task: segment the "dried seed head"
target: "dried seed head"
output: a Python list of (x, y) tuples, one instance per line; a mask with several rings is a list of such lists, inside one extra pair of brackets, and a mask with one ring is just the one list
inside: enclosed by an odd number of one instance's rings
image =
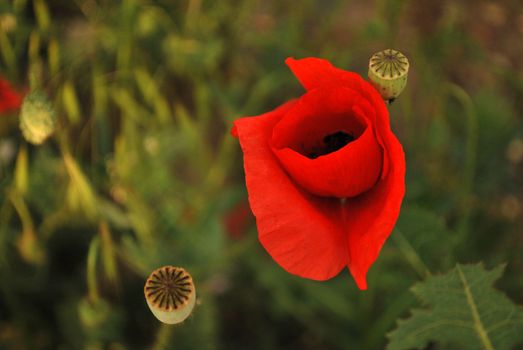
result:
[(397, 98), (406, 86), (409, 67), (409, 61), (403, 54), (398, 51), (391, 49), (387, 49), (374, 54), (369, 61), (369, 67), (368, 76), (370, 81), (379, 92), (384, 99), (390, 102)]
[(191, 313), (195, 303), (196, 295), (195, 287), (192, 278), (183, 268), (171, 266), (164, 266), (152, 272), (145, 284), (144, 292), (147, 303), (151, 311), (157, 319), (166, 324), (175, 324), (184, 321)]
[(29, 142), (37, 145), (42, 143), (54, 132), (56, 123), (56, 117), (51, 104), (46, 95), (38, 91), (33, 91), (24, 98), (22, 105), (20, 117), (20, 128), (25, 139)]

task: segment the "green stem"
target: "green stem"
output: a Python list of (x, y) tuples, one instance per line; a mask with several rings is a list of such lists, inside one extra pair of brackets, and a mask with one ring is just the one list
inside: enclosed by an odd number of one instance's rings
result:
[(0, 28), (0, 51), (7, 68), (7, 71), (13, 73), (17, 72), (17, 65), (15, 52), (7, 33), (5, 33), (3, 29)]
[(458, 232), (464, 235), (468, 230), (469, 220), (471, 209), (470, 201), (473, 188), (476, 166), (477, 151), (479, 135), (479, 130), (477, 116), (472, 99), (464, 89), (457, 85), (449, 83), (445, 85), (448, 94), (456, 99), (460, 104), (465, 112), (466, 122), (466, 130), (465, 161), (463, 175), (463, 183), (460, 189), (459, 195), (462, 213), (460, 222), (458, 225)]
[(34, 0), (33, 3), (33, 7), (35, 15), (37, 20), (38, 26), (42, 31), (46, 32), (49, 30), (51, 22), (50, 13), (48, 8), (47, 5), (44, 0)]
[(168, 345), (169, 345), (173, 332), (173, 325), (161, 324), (160, 328), (159, 328), (157, 333), (155, 342), (152, 348), (152, 350), (162, 350), (170, 348)]
[(12, 204), (19, 216), (22, 223), (23, 228), (24, 228), (23, 232), (32, 232), (34, 228), (33, 220), (32, 219), (28, 208), (26, 204), (21, 196), (17, 191), (11, 190), (9, 194), (9, 198)]
[(0, 269), (7, 264), (7, 258), (8, 240), (8, 229), (10, 220), (13, 213), (13, 208), (9, 200), (5, 200), (2, 205), (0, 209)]
[(416, 272), (423, 278), (427, 277), (431, 275), (430, 271), (412, 246), (404, 236), (399, 229), (396, 228), (394, 233), (392, 234), (392, 238), (407, 261)]
[(88, 292), (89, 300), (94, 304), (98, 303), (99, 298), (98, 287), (96, 275), (96, 268), (98, 256), (99, 244), (100, 244), (98, 236), (95, 236), (92, 240), (89, 247), (87, 259), (87, 280)]
[(185, 31), (189, 32), (193, 29), (200, 12), (201, 6), (201, 0), (189, 0), (186, 16), (185, 27)]

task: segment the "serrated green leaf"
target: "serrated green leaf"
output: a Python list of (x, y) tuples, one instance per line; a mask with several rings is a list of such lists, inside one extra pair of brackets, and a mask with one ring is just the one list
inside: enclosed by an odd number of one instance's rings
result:
[(504, 264), (492, 270), (486, 271), (481, 264), (471, 265), (458, 265), (447, 274), (429, 277), (425, 281), (414, 286), (412, 290), (426, 306), (426, 308), (413, 310), (412, 315), (409, 319), (399, 321), (397, 329), (387, 335), (390, 340), (387, 349), (392, 350), (423, 348), (431, 341), (459, 344), (462, 349), (508, 350), (523, 341), (523, 307), (516, 305), (503, 294), (491, 286), (503, 274)]

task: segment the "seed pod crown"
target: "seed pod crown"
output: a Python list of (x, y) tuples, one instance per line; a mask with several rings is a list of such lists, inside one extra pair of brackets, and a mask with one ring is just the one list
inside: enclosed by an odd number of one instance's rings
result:
[(147, 303), (153, 314), (161, 321), (168, 324), (173, 324), (181, 322), (187, 318), (191, 313), (195, 303), (195, 287), (192, 278), (183, 268), (171, 266), (164, 266), (152, 272), (147, 280), (144, 288), (144, 292)]
[(369, 67), (368, 76), (370, 81), (378, 91), (384, 99), (390, 102), (397, 98), (406, 86), (409, 67), (409, 62), (405, 55), (398, 51), (391, 49), (386, 49), (373, 55), (369, 61)]

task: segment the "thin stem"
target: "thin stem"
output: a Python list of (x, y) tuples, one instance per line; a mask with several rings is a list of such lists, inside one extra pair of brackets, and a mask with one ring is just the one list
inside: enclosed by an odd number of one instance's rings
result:
[(34, 227), (33, 221), (30, 214), (29, 210), (22, 197), (15, 191), (11, 190), (9, 193), (9, 198), (12, 204), (19, 216), (23, 227), (25, 232), (33, 231)]
[(98, 253), (100, 241), (98, 236), (95, 236), (92, 240), (89, 247), (87, 259), (87, 278), (88, 294), (90, 301), (96, 304), (99, 299), (98, 287), (96, 275), (96, 268), (98, 257)]
[(161, 325), (156, 335), (156, 339), (154, 344), (152, 348), (154, 350), (163, 350), (169, 348), (168, 346), (170, 342), (173, 332), (173, 325), (162, 324)]
[(431, 275), (430, 271), (418, 254), (409, 242), (401, 232), (400, 230), (396, 228), (394, 234), (393, 232), (392, 238), (407, 261), (416, 272), (423, 278), (427, 277)]
[(473, 189), (476, 167), (476, 162), (479, 134), (477, 116), (472, 99), (464, 89), (455, 84), (448, 83), (445, 86), (449, 95), (457, 99), (465, 112), (466, 122), (466, 130), (465, 159), (463, 175), (463, 184), (459, 193), (460, 197), (462, 214), (460, 222), (458, 225), (458, 233), (465, 234), (468, 230), (469, 219), (471, 210), (470, 199)]
[(6, 252), (8, 247), (7, 242), (8, 244), (8, 227), (11, 217), (13, 213), (13, 206), (11, 205), (9, 200), (5, 200), (0, 208), (0, 270), (7, 262), (7, 256)]
[(185, 30), (189, 32), (193, 29), (199, 15), (200, 10), (201, 6), (201, 0), (189, 0), (187, 11), (186, 15)]
[(14, 49), (6, 32), (0, 27), (0, 50), (3, 60), (4, 61), (8, 71), (13, 73), (17, 72), (17, 66), (16, 57)]

